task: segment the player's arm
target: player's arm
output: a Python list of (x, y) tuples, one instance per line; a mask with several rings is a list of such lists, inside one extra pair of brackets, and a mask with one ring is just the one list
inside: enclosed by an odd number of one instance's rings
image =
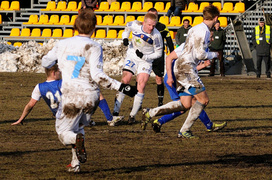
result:
[(132, 21), (133, 22), (129, 22), (127, 23), (125, 28), (122, 34), (123, 45), (126, 46), (130, 45), (129, 44), (129, 40), (128, 40), (130, 33), (132, 30), (132, 26), (134, 22)]
[(197, 59), (200, 60), (204, 60), (216, 58), (218, 55), (218, 53), (216, 52), (206, 52), (206, 47), (203, 46), (206, 45), (207, 45), (205, 41), (206, 40), (210, 38), (211, 37), (206, 37), (207, 35), (207, 33), (203, 34), (205, 33), (194, 32), (194, 36), (190, 36), (193, 38), (194, 46), (196, 48), (195, 53)]
[[(139, 51), (137, 48), (136, 53), (138, 57), (139, 57), (144, 60), (149, 62), (153, 62), (153, 60), (158, 58), (162, 56), (163, 44), (162, 38), (160, 34), (161, 33), (157, 34), (157, 36), (155, 36), (153, 44), (154, 50), (154, 52), (150, 54), (143, 54), (141, 51), (140, 53), (138, 52), (137, 51)], [(140, 54), (142, 55), (139, 55)]]
[(197, 69), (198, 71), (210, 65), (211, 63), (211, 61), (209, 60), (205, 60), (207, 61), (201, 61), (197, 67)]
[(42, 58), (42, 66), (46, 68), (50, 68), (51, 67), (55, 64), (57, 59), (58, 59), (57, 56), (58, 43)]
[(165, 27), (164, 31), (167, 33), (165, 38), (166, 40), (167, 45), (171, 53), (174, 49), (174, 45), (169, 31), (167, 27)]

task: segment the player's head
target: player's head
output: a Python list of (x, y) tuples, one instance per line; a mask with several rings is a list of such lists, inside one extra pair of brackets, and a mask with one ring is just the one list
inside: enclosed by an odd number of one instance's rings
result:
[(188, 28), (190, 21), (188, 19), (185, 19), (184, 18), (183, 23), (184, 28)]
[(47, 77), (51, 77), (55, 79), (56, 80), (61, 79), (61, 73), (59, 69), (57, 64), (54, 64), (53, 66), (49, 68), (45, 68), (45, 72)]
[(217, 7), (211, 4), (211, 5), (208, 6), (204, 8), (203, 13), (203, 19), (205, 20), (212, 21), (216, 22), (218, 17), (219, 17), (220, 13)]
[(150, 8), (148, 11), (148, 13), (151, 13), (157, 16), (157, 20), (158, 18), (158, 11), (154, 8)]
[(143, 31), (149, 34), (151, 34), (153, 30), (154, 29), (157, 22), (157, 17), (156, 15), (151, 13), (147, 13), (144, 17), (143, 26)]
[(95, 29), (96, 23), (97, 23), (96, 16), (93, 10), (89, 8), (85, 8), (87, 9), (81, 9), (81, 13), (78, 16), (75, 21), (74, 28), (76, 30), (78, 30), (79, 34), (81, 34), (92, 35), (92, 34)]

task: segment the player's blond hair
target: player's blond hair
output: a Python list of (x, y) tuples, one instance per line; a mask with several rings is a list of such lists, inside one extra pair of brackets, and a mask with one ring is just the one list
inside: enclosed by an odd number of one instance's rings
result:
[(81, 11), (79, 15), (78, 16), (75, 21), (74, 28), (76, 30), (78, 30), (79, 34), (90, 34), (95, 28), (97, 22), (96, 17), (96, 16), (93, 10), (89, 8), (85, 8), (87, 9), (81, 9)]
[(45, 72), (47, 77), (49, 77), (52, 71), (53, 72), (57, 72), (59, 69), (57, 64), (55, 64), (50, 68), (45, 68)]
[(210, 5), (204, 8), (203, 13), (203, 19), (206, 20), (213, 20), (215, 17), (220, 15), (219, 9), (215, 6), (211, 4)]
[(147, 19), (150, 19), (157, 22), (157, 16), (156, 15), (151, 13), (147, 13), (144, 17), (144, 19), (145, 23)]

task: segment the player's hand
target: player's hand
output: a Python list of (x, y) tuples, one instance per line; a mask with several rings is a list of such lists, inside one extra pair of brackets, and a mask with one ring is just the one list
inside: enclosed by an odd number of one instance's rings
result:
[(125, 94), (126, 95), (131, 96), (129, 97), (133, 97), (137, 94), (138, 90), (137, 92), (137, 87), (135, 86), (130, 86), (132, 85), (122, 83), (118, 91), (119, 91)]
[(21, 123), (23, 126), (23, 122), (20, 120), (19, 120), (15, 122), (10, 125), (16, 125)]
[(205, 61), (204, 62), (204, 66), (206, 67), (210, 65), (211, 64), (211, 60), (207, 60)]
[(123, 40), (123, 44), (124, 46), (128, 46), (129, 44), (129, 42), (127, 38), (124, 38)]
[(144, 57), (143, 56), (143, 53), (141, 52), (137, 49), (136, 51), (136, 55), (140, 58)]
[(173, 78), (168, 76), (167, 82), (166, 82), (172, 89), (173, 83), (174, 83)]

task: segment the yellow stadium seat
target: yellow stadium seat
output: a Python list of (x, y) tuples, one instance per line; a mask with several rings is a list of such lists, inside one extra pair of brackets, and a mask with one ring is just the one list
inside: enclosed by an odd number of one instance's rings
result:
[(40, 28), (34, 28), (33, 30), (32, 28), (31, 37), (40, 37), (41, 36), (41, 32)]
[(37, 43), (42, 46), (43, 46), (43, 43), (39, 43), (41, 42)]
[(34, 14), (33, 14), (29, 16), (29, 18), (28, 22), (23, 22), (23, 24), (34, 24), (38, 23), (38, 15)]
[(53, 11), (65, 11), (67, 8), (66, 1), (59, 1), (57, 4), (57, 5), (56, 9), (51, 10)]
[(78, 15), (72, 15), (70, 22), (71, 23), (66, 24), (69, 25), (74, 25), (76, 19)]
[(5, 42), (9, 45), (12, 45), (12, 43), (8, 41), (9, 42)]
[(210, 3), (208, 2), (201, 2), (198, 10), (193, 12), (203, 12), (203, 11), (205, 7), (210, 5)]
[(141, 10), (142, 8), (142, 3), (137, 1), (138, 2), (134, 2), (133, 1), (132, 6), (130, 10), (126, 10), (126, 11), (131, 12), (136, 12)]
[(81, 9), (82, 4), (81, 0), (78, 4), (77, 10)]
[(137, 20), (143, 22), (144, 20), (144, 16), (139, 16), (138, 15)]
[(3, 1), (1, 2), (1, 6), (0, 10), (5, 10), (9, 9), (10, 5), (9, 1)]
[(42, 34), (41, 37), (51, 37), (52, 35), (52, 30), (48, 28), (46, 28), (42, 30)]
[(230, 13), (243, 13), (245, 10), (245, 4), (242, 2), (237, 2), (234, 7), (234, 10)]
[(131, 10), (131, 3), (127, 1), (123, 1), (125, 2), (122, 2), (120, 10), (116, 10), (116, 11), (120, 11), (123, 12)]
[(70, 19), (69, 15), (61, 15), (60, 22), (59, 23), (55, 23), (55, 25), (68, 25), (70, 23)]
[(213, 2), (212, 5), (216, 6), (219, 10), (220, 12), (222, 10), (222, 6), (221, 2)]
[(167, 16), (162, 16), (159, 18), (159, 22), (166, 25), (167, 27), (169, 24), (169, 17)]
[(102, 23), (102, 16), (100, 15), (96, 15), (97, 23), (97, 25), (101, 25)]
[(95, 36), (95, 31), (94, 30), (92, 34), (91, 37), (92, 38), (96, 37)]
[(68, 8), (64, 10), (66, 11), (77, 11), (77, 2), (75, 1), (69, 1), (67, 7)]
[(20, 2), (18, 1), (12, 1), (10, 5), (10, 7), (11, 8), (5, 9), (10, 11), (15, 10), (20, 10)]
[(192, 27), (193, 26), (197, 25), (203, 22), (203, 16), (196, 16), (193, 21)]
[(164, 3), (162, 2), (155, 2), (154, 7), (158, 12), (164, 12)]
[(111, 25), (113, 22), (113, 16), (109, 15), (105, 15), (107, 16), (104, 16), (103, 21), (101, 25)]
[(171, 38), (174, 39), (174, 32), (173, 31), (169, 31)]
[(42, 14), (44, 15), (40, 15), (39, 20), (39, 22), (35, 24), (44, 24), (48, 23), (49, 19), (48, 15), (46, 14)]
[(132, 39), (133, 35), (132, 37), (132, 31), (129, 36), (129, 39)]
[(0, 13), (0, 24), (2, 24), (2, 15)]
[(135, 20), (135, 16), (132, 15), (128, 15), (125, 20), (125, 23), (120, 25), (125, 26), (127, 23)]
[(190, 20), (189, 21), (189, 24), (192, 25), (192, 17), (190, 16), (183, 16), (181, 23), (181, 25), (183, 25), (183, 21), (186, 19)]
[(18, 28), (12, 28), (10, 34), (10, 36), (20, 36), (20, 29)]
[(220, 26), (222, 27), (226, 27), (228, 25), (227, 18), (228, 17), (221, 17), (221, 15), (218, 19), (220, 22)]
[(167, 2), (163, 11), (160, 12), (167, 12), (171, 6), (171, 2)]
[(118, 33), (118, 37), (116, 38), (121, 39), (122, 39), (122, 34), (124, 31), (125, 30), (120, 30)]
[(53, 32), (52, 37), (62, 37), (62, 29), (56, 28), (58, 29), (54, 29)]
[(98, 38), (105, 38), (106, 36), (106, 31), (103, 29), (98, 29), (96, 32), (96, 33), (95, 37)]
[(234, 11), (233, 10), (233, 3), (231, 2), (225, 2), (223, 5), (223, 7), (221, 11), (219, 12), (222, 13), (226, 13)]
[(74, 30), (74, 36), (77, 36), (79, 34), (78, 30)]
[(68, 38), (73, 36), (73, 30), (71, 29), (65, 29), (63, 35), (63, 37)]
[(23, 44), (20, 42), (16, 42), (12, 45), (15, 47), (19, 47)]
[(180, 16), (172, 16), (170, 21), (169, 26), (180, 26), (181, 22)]
[(194, 3), (195, 2), (190, 2), (188, 6), (187, 10), (183, 10), (182, 12), (194, 12), (198, 10), (198, 4)]
[(99, 8), (94, 11), (99, 11), (97, 12), (102, 11), (108, 11), (109, 9), (109, 3), (106, 1), (104, 1), (100, 3)]
[(112, 29), (108, 31), (107, 34), (106, 38), (117, 38), (117, 31)]
[(26, 37), (30, 36), (30, 29), (28, 28), (23, 28), (21, 31), (21, 35), (20, 36)]
[(46, 24), (51, 25), (59, 23), (59, 15), (55, 14), (54, 14), (52, 15), (51, 15), (48, 23), (43, 23)]
[(124, 23), (124, 16), (122, 15), (117, 15), (116, 17), (115, 15), (114, 21), (112, 25), (123, 25)]
[(138, 11), (141, 12), (146, 12), (151, 8), (153, 7), (153, 3), (151, 2), (144, 2), (142, 10)]
[(117, 2), (113, 2), (111, 3), (109, 11), (116, 11), (120, 10), (120, 2), (116, 1)]
[(41, 11), (51, 11), (56, 9), (56, 2), (54, 1), (48, 1), (47, 5), (45, 9), (41, 9)]

